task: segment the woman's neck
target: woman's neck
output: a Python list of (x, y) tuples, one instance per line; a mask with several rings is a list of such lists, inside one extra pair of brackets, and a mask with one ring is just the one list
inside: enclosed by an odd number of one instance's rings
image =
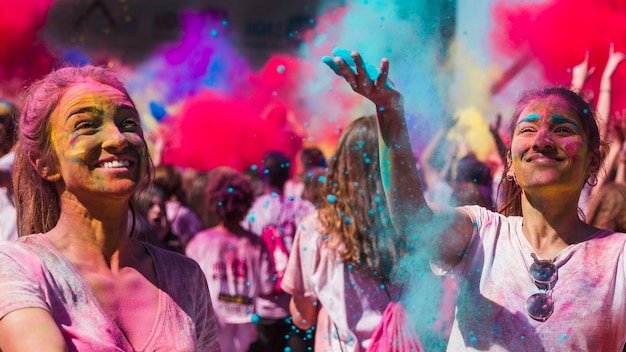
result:
[(95, 259), (99, 257), (110, 263), (114, 256), (120, 255), (120, 249), (128, 245), (129, 231), (128, 227), (130, 214), (127, 202), (116, 204), (99, 204), (87, 207), (74, 197), (63, 195), (61, 199), (61, 214), (56, 226), (50, 231), (46, 235), (63, 254), (70, 256)]
[(538, 255), (543, 258), (554, 258), (562, 250), (570, 245), (584, 240), (597, 230), (580, 219), (578, 215), (578, 209), (577, 202), (556, 201), (552, 203), (548, 200), (530, 200), (523, 196), (522, 201), (523, 225), (523, 233)]

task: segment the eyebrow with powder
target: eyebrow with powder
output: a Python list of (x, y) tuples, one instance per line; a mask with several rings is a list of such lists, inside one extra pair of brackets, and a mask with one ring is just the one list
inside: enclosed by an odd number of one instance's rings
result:
[(74, 115), (78, 114), (87, 113), (101, 114), (104, 112), (101, 108), (86, 106), (88, 107), (83, 107), (76, 110), (71, 111), (69, 114), (67, 118), (68, 119)]
[(540, 120), (540, 116), (538, 114), (534, 113), (532, 113), (519, 120), (519, 121), (517, 124), (517, 126), (523, 123), (528, 122), (534, 122)]
[(572, 125), (572, 127), (576, 129), (576, 131), (580, 131), (578, 124), (570, 119), (563, 116), (557, 114), (553, 114), (552, 116), (551, 114), (551, 119), (554, 124), (560, 124), (564, 123)]

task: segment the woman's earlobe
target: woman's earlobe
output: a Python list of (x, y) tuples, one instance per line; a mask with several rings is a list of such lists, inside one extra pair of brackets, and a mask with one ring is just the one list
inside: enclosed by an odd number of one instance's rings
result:
[(513, 170), (511, 169), (509, 169), (506, 174), (506, 176), (505, 176), (507, 180), (516, 184), (517, 184), (517, 182), (515, 174)]
[(53, 183), (59, 181), (61, 177), (60, 173), (56, 171), (56, 168), (48, 166), (46, 161), (45, 163), (39, 152), (28, 152), (28, 157), (29, 161), (33, 167), (38, 173), (42, 178)]
[(591, 169), (590, 174), (596, 174), (600, 171), (601, 165), (601, 158), (595, 155), (593, 155), (589, 163), (588, 167)]
[(61, 178), (61, 177), (60, 173), (54, 173), (52, 174), (48, 174), (45, 176), (42, 175), (42, 177), (48, 181), (54, 183), (60, 180)]

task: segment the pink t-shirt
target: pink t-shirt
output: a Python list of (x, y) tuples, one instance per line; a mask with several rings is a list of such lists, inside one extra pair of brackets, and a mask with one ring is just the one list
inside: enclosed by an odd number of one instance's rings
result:
[(43, 234), (24, 236), (13, 242), (0, 243), (0, 281), (2, 285), (0, 292), (0, 319), (10, 312), (25, 308), (41, 308), (50, 312), (64, 337), (69, 351), (219, 351), (217, 327), (205, 278), (197, 264), (184, 256), (146, 244), (145, 245), (153, 260), (159, 287), (159, 304), (157, 316), (150, 336), (144, 346), (133, 348), (122, 332), (100, 304), (93, 290), (70, 261), (62, 255)]
[[(300, 222), (305, 216), (315, 211), (315, 206), (307, 200), (282, 196), (274, 194), (265, 194), (258, 197), (242, 223), (243, 227), (260, 236), (264, 228), (268, 225), (276, 225), (281, 232), (283, 241), (288, 251), (292, 250), (291, 249), (295, 233)], [(281, 319), (290, 316), (289, 310), (290, 294), (280, 293), (265, 298), (261, 297), (257, 300), (256, 309), (259, 315), (264, 318)]]
[[(315, 341), (315, 351), (342, 351), (349, 352), (358, 351), (367, 347), (371, 335), (381, 320), (382, 314), (390, 300), (380, 282), (369, 275), (362, 273), (346, 264), (332, 251), (323, 246), (324, 238), (316, 212), (304, 219), (299, 226), (282, 283), (282, 288), (294, 296), (313, 297), (319, 301), (323, 309), (318, 316)], [(400, 287), (388, 286), (389, 294), (398, 298)]]
[(553, 290), (554, 312), (545, 322), (539, 322), (529, 317), (525, 308), (527, 298), (540, 291), (531, 278), (528, 270), (533, 261), (531, 254), (534, 250), (522, 232), (522, 217), (506, 217), (478, 206), (467, 206), (460, 209), (468, 214), (474, 222), (474, 233), (469, 246), (461, 262), (449, 271), (455, 276), (459, 290), (456, 316), (448, 346), (449, 351), (622, 351), (626, 338), (626, 265), (625, 256), (626, 234), (600, 230), (591, 239), (566, 247), (557, 257), (558, 278)]

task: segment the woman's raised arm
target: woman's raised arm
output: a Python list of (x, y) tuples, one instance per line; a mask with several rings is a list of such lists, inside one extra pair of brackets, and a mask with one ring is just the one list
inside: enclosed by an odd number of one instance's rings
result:
[[(426, 202), (417, 170), (417, 161), (412, 149), (410, 138), (404, 115), (403, 97), (388, 80), (389, 64), (388, 59), (382, 59), (378, 73), (365, 63), (358, 52), (351, 52), (348, 57), (345, 51), (341, 51), (332, 58), (327, 57), (323, 60), (334, 72), (344, 78), (354, 91), (372, 101), (376, 107), (379, 132), (379, 151), (381, 174), (392, 222), (398, 232), (408, 234), (416, 233), (423, 234), (431, 234), (437, 237), (418, 236), (426, 240), (420, 244), (436, 244), (442, 260), (449, 264), (456, 264), (467, 247), (472, 233), (472, 225), (468, 216), (463, 212), (457, 211), (453, 213), (452, 217), (436, 216)], [(435, 227), (429, 226), (430, 231), (424, 231), (425, 225), (432, 225), (432, 221), (446, 221), (440, 231), (431, 231)]]

